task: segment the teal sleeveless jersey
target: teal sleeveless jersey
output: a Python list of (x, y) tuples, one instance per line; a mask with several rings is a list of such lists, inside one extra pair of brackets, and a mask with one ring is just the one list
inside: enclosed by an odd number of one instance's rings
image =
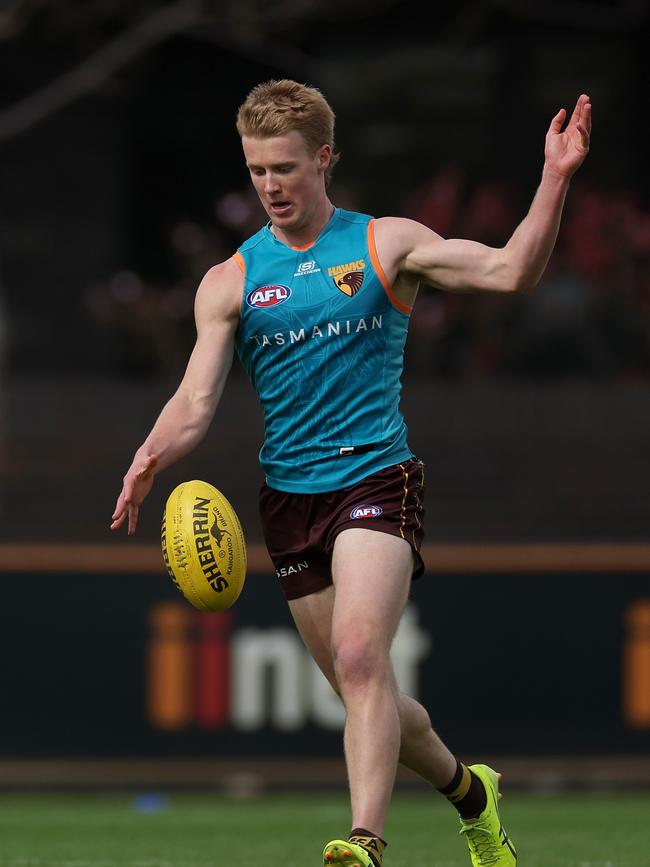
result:
[[(372, 217), (337, 209), (314, 243), (305, 248), (293, 248), (278, 240), (267, 225), (243, 244), (234, 256), (246, 276), (236, 350), (258, 394), (264, 411), (265, 439), (259, 456), (269, 486), (287, 492), (316, 493), (342, 489), (377, 471), (413, 456), (407, 444), (407, 430), (399, 408), (403, 355), (410, 310), (395, 298), (377, 259)], [(359, 453), (349, 452), (350, 447), (361, 447)]]

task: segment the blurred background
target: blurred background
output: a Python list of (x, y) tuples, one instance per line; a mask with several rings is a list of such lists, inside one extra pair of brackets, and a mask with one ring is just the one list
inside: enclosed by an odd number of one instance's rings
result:
[[(423, 288), (414, 310), (406, 356), (403, 405), (414, 451), (427, 462), (427, 575), (415, 589), (396, 649), (404, 683), (435, 709), (434, 718), (454, 749), (470, 758), (476, 750), (510, 757), (515, 779), (528, 780), (533, 759), (543, 780), (650, 784), (650, 501), (647, 451), (650, 432), (650, 187), (646, 73), (650, 10), (643, 0), (485, 0), (435, 3), (426, 24), (417, 5), (393, 0), (175, 0), (57, 0), (4, 0), (0, 12), (0, 558), (5, 602), (0, 618), (5, 664), (0, 676), (5, 702), (2, 771), (6, 786), (107, 780), (104, 760), (118, 758), (115, 780), (217, 785), (223, 778), (259, 782), (261, 763), (295, 751), (308, 760), (340, 755), (341, 715), (298, 645), (263, 550), (257, 512), (262, 425), (256, 399), (237, 362), (210, 433), (201, 447), (157, 480), (134, 540), (109, 535), (110, 516), (130, 459), (179, 381), (194, 340), (193, 296), (204, 271), (233, 252), (265, 220), (244, 167), (234, 123), (238, 106), (260, 80), (289, 77), (320, 87), (335, 109), (340, 152), (330, 196), (340, 207), (415, 218), (444, 235), (503, 245), (525, 214), (540, 177), (545, 133), (554, 114), (586, 91), (594, 104), (593, 150), (571, 185), (556, 251), (537, 289), (516, 296), (451, 295)], [(251, 549), (251, 575), (238, 607), (225, 617), (194, 615), (164, 577), (157, 541), (163, 503), (175, 483), (203, 477), (220, 487), (239, 511)], [(504, 723), (458, 681), (469, 662), (454, 645), (453, 623), (461, 610), (474, 635), (484, 634), (486, 611), (504, 638), (485, 651), (517, 692), (517, 708)], [(37, 694), (31, 685), (46, 658), (49, 672)], [(323, 781), (340, 772), (331, 762), (320, 767)]]

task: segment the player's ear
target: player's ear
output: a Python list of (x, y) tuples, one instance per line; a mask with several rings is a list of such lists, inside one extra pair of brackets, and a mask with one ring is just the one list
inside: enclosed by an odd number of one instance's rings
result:
[(322, 144), (317, 152), (319, 170), (323, 172), (327, 170), (330, 164), (332, 155), (332, 150), (330, 144)]

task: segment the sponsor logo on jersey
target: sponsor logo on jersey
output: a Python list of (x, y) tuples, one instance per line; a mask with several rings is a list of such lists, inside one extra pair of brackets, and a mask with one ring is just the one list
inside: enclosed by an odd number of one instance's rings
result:
[(258, 287), (250, 292), (246, 299), (248, 305), (255, 308), (268, 308), (282, 303), (290, 297), (291, 293), (291, 289), (287, 286), (280, 284), (271, 284)]
[(255, 342), (256, 346), (264, 347), (275, 345), (281, 346), (287, 344), (302, 343), (310, 340), (325, 339), (359, 334), (365, 332), (383, 329), (383, 315), (375, 315), (365, 318), (330, 321), (314, 325), (310, 328), (303, 327), (299, 329), (271, 334), (256, 334), (251, 336), (250, 340)]
[(337, 288), (349, 297), (351, 297), (359, 291), (363, 282), (366, 265), (364, 258), (341, 265), (338, 265), (328, 268), (328, 276), (332, 277), (334, 283)]
[(363, 519), (379, 517), (383, 513), (383, 509), (379, 506), (367, 504), (362, 504), (353, 508), (350, 514), (351, 519)]
[(320, 273), (321, 269), (316, 267), (316, 262), (313, 260), (301, 262), (293, 276), (298, 277), (303, 276), (314, 273)]

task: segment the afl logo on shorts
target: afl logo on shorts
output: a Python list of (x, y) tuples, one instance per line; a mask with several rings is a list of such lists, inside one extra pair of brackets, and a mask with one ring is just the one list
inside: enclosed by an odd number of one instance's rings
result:
[(282, 303), (290, 297), (291, 293), (291, 289), (287, 286), (279, 284), (271, 284), (258, 287), (250, 292), (246, 299), (248, 305), (255, 308), (268, 308)]
[(357, 506), (351, 511), (350, 516), (353, 519), (366, 519), (379, 517), (383, 512), (383, 508), (373, 505), (364, 504)]

